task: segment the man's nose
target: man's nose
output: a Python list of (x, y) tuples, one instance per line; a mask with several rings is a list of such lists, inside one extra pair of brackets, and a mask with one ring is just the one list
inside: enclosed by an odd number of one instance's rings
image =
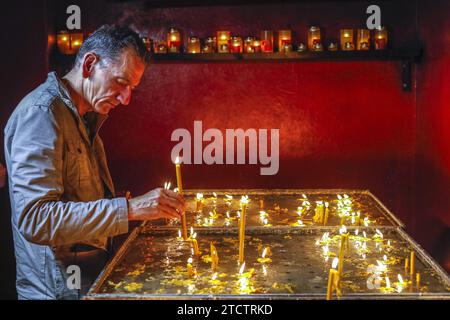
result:
[(121, 104), (126, 106), (127, 105), (130, 103), (131, 97), (131, 89), (128, 87), (121, 91), (117, 98)]

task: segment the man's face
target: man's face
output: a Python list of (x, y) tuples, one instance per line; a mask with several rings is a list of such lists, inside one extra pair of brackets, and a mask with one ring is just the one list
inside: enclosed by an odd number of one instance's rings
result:
[(100, 63), (96, 63), (89, 77), (88, 85), (86, 86), (84, 95), (92, 111), (105, 115), (119, 104), (128, 105), (130, 101), (132, 91), (139, 83), (143, 74), (145, 67), (144, 63), (134, 53), (131, 49), (126, 49), (116, 61), (106, 61), (102, 67)]

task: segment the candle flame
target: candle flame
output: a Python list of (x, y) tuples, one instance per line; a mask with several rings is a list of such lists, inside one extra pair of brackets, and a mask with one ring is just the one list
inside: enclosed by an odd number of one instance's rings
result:
[(385, 277), (386, 284), (386, 288), (390, 288), (391, 287), (390, 282), (390, 281), (389, 277)]
[(190, 231), (191, 237), (193, 235), (194, 231), (193, 227), (191, 225)]
[(401, 285), (402, 283), (403, 285), (404, 281), (401, 275), (399, 273), (398, 275), (398, 279)]
[(382, 238), (383, 238), (383, 235), (380, 230), (376, 229), (376, 233)]
[(267, 253), (267, 247), (265, 248), (264, 249), (262, 253), (262, 258), (266, 258), (265, 257)]
[(242, 275), (244, 271), (245, 267), (245, 262), (241, 265), (240, 269), (239, 274)]
[(216, 198), (217, 198), (217, 194), (214, 192), (213, 193), (213, 197)]
[(356, 229), (355, 231), (355, 235), (358, 236), (359, 232), (359, 229)]
[(196, 231), (192, 236), (193, 239), (196, 239), (197, 235)]
[(263, 265), (263, 273), (266, 277), (267, 273), (267, 269), (265, 265)]
[(178, 231), (178, 237), (181, 238), (182, 236), (180, 228)]
[(187, 261), (190, 265), (191, 264), (193, 263), (193, 260), (191, 256)]
[(217, 280), (216, 279), (218, 275), (218, 274), (219, 273), (215, 272), (212, 277), (211, 279), (213, 280)]
[(203, 198), (203, 194), (201, 193), (197, 193), (196, 197), (197, 199), (198, 200), (204, 199)]
[(384, 255), (383, 258), (384, 261), (387, 261), (387, 255)]
[(305, 199), (307, 199), (307, 196), (304, 194), (302, 194), (302, 197)]
[(226, 200), (232, 200), (233, 198), (233, 196), (231, 195), (226, 195), (224, 196), (228, 199)]
[(339, 193), (337, 196), (339, 200), (342, 200), (342, 197)]
[(178, 155), (175, 160), (175, 164), (178, 165), (180, 164), (180, 159)]
[(341, 234), (347, 233), (347, 229), (345, 225), (342, 225), (342, 226), (339, 231), (340, 235)]
[(335, 269), (336, 269), (336, 268), (338, 265), (339, 259), (336, 257), (335, 257), (332, 262), (332, 268)]
[(248, 196), (242, 196), (240, 202), (245, 205), (248, 204), (249, 201)]
[(327, 202), (325, 202), (325, 207), (328, 208), (329, 207), (329, 203)]

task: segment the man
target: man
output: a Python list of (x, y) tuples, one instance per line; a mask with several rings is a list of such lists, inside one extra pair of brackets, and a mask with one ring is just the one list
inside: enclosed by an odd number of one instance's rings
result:
[(102, 142), (97, 132), (110, 111), (120, 104), (129, 105), (132, 91), (139, 83), (144, 72), (147, 56), (146, 48), (138, 35), (127, 27), (103, 26), (89, 37), (81, 47), (72, 70), (61, 79), (54, 73), (49, 73), (47, 80), (23, 99), (12, 114), (5, 129), (5, 156), (9, 177), (13, 232), (17, 269), (16, 285), (19, 299), (75, 299), (81, 296), (72, 275), (78, 265), (81, 272), (81, 294), (85, 293), (107, 260), (107, 238), (128, 232), (129, 220), (149, 220), (163, 218), (178, 219), (184, 208), (184, 200), (177, 193), (159, 188), (132, 199), (114, 198), (114, 188), (108, 168)]

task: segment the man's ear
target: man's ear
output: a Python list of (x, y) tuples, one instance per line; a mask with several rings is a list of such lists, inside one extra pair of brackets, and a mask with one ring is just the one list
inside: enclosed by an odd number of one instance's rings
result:
[(93, 71), (95, 64), (98, 63), (99, 59), (97, 55), (95, 53), (89, 52), (87, 53), (86, 53), (83, 60), (82, 69), (83, 78), (89, 78)]

